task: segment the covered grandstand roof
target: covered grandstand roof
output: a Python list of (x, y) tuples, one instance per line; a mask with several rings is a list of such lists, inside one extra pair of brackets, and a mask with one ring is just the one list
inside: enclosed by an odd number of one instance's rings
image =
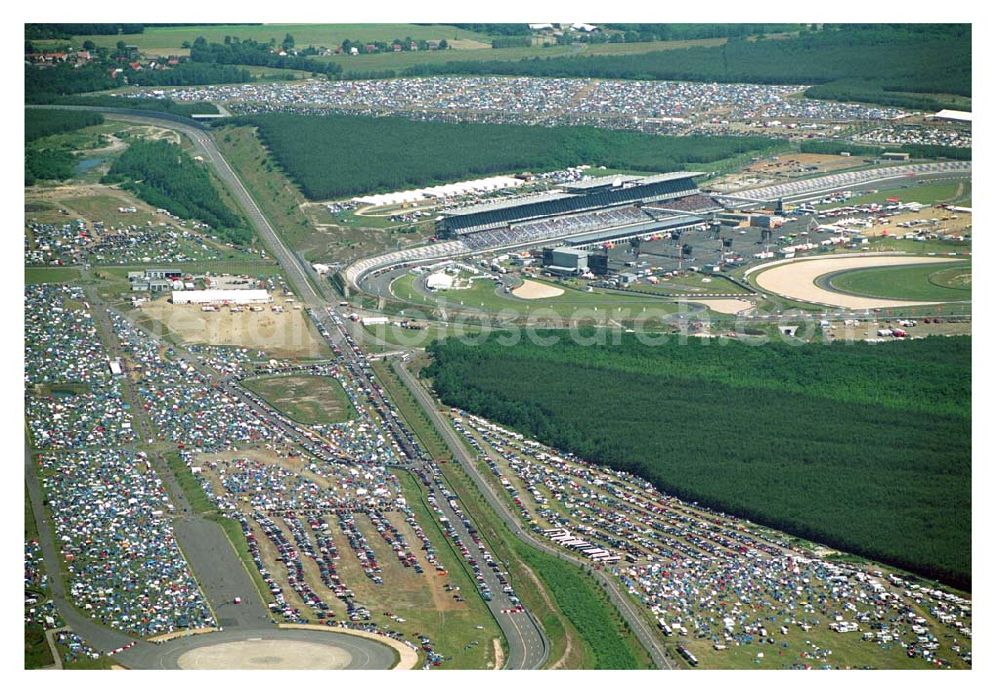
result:
[(520, 196), (515, 198), (499, 201), (487, 202), (466, 207), (441, 211), (442, 215), (450, 217), (463, 216), (480, 213), (484, 213), (528, 205), (540, 202), (572, 197), (574, 195), (558, 192), (553, 192)]
[(642, 179), (642, 176), (628, 175), (610, 175), (586, 179), (561, 185), (563, 189), (567, 190), (582, 191), (605, 187), (619, 186), (623, 183)]

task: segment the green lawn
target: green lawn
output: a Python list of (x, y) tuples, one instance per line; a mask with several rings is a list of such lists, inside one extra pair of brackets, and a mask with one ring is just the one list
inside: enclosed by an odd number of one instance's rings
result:
[(279, 376), (258, 378), (243, 380), (242, 385), (260, 396), (269, 404), (279, 411), (300, 423), (308, 425), (341, 423), (353, 418), (355, 411), (341, 385), (337, 380), (331, 377), (311, 376)]
[(72, 267), (25, 267), (24, 272), (24, 276), (25, 284), (56, 283), (69, 283), (80, 279), (80, 271)]
[(906, 300), (947, 301), (971, 300), (971, 264), (966, 262), (944, 268), (939, 264), (912, 266), (884, 267), (846, 271), (822, 277), (818, 280), (834, 289), (847, 293), (872, 297)]

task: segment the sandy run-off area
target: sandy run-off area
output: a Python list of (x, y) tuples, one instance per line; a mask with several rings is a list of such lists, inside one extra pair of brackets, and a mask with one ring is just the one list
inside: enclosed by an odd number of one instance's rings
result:
[(557, 297), (563, 295), (565, 291), (562, 289), (542, 283), (530, 280), (524, 280), (520, 286), (512, 290), (512, 294), (519, 298), (531, 300)]
[(903, 307), (925, 304), (938, 304), (933, 302), (909, 301), (854, 296), (827, 289), (816, 284), (817, 279), (828, 274), (857, 269), (881, 267), (954, 262), (956, 258), (896, 255), (880, 256), (865, 255), (861, 256), (855, 255), (831, 258), (790, 260), (757, 267), (756, 282), (760, 288), (787, 298), (807, 302), (851, 309), (861, 309)]
[(216, 670), (254, 670), (263, 669), (276, 670), (344, 669), (351, 661), (351, 655), (338, 646), (297, 640), (265, 640), (261, 639), (229, 642), (195, 648), (179, 656), (178, 665), (183, 669)]

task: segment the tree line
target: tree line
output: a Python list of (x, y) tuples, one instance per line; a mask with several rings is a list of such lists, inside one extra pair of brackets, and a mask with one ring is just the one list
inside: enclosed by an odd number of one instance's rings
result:
[(661, 172), (680, 169), (774, 146), (777, 141), (761, 137), (657, 136), (587, 127), (543, 127), (465, 123), (420, 122), (398, 117), (375, 118), (334, 115), (261, 114), (236, 118), (230, 122), (258, 127), (258, 135), (278, 163), (309, 199), (324, 199), (452, 181), (493, 173), (550, 170), (583, 163), (600, 164), (615, 168)]
[(847, 152), (853, 155), (868, 156), (880, 156), (888, 152), (896, 152), (909, 153), (912, 158), (943, 158), (957, 160), (972, 160), (972, 148), (966, 148), (924, 144), (909, 144), (880, 146), (823, 140), (803, 140), (800, 145), (800, 150), (804, 153), (827, 154), (839, 154), (843, 152)]
[(820, 344), (794, 347), (779, 343), (755, 346), (735, 342), (683, 343), (678, 338), (650, 347), (625, 334), (620, 345), (577, 346), (562, 332), (547, 332), (554, 345), (500, 345), (497, 333), (475, 347), (451, 338), (428, 347), (434, 359), (427, 370), (443, 402), (487, 417), (587, 459), (641, 475), (668, 493), (968, 589), (971, 584), (971, 338), (936, 338), (876, 345)]
[(245, 219), (226, 205), (213, 183), (209, 170), (177, 145), (163, 140), (137, 140), (116, 160), (102, 182), (108, 184), (120, 183), (152, 206), (165, 209), (180, 218), (196, 220), (210, 225), (214, 233), (224, 240), (239, 245), (250, 244), (252, 233)]
[[(226, 36), (223, 43), (210, 43), (203, 37), (199, 36), (190, 46), (190, 59), (198, 63), (213, 63), (221, 65), (249, 65), (288, 69), (302, 70), (325, 75), (332, 78), (338, 76), (342, 71), (342, 67), (336, 63), (320, 61), (307, 56), (287, 54), (283, 56), (274, 50), (274, 45), (249, 39), (242, 39)], [(294, 46), (293, 38), (286, 49), (286, 51)]]

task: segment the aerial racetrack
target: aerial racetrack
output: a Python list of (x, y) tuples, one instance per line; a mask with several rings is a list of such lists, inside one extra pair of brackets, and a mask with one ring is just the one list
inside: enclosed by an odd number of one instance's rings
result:
[[(840, 257), (777, 261), (762, 265), (747, 272), (747, 276), (753, 275), (756, 283), (761, 289), (786, 298), (805, 302), (850, 309), (865, 309), (915, 306), (923, 304), (933, 304), (969, 297), (962, 289), (956, 288), (950, 293), (942, 292), (948, 289), (937, 284), (939, 291), (921, 290), (919, 285), (913, 286), (914, 280), (893, 281), (903, 276), (873, 270), (901, 267), (915, 267), (934, 264), (956, 264), (956, 258), (904, 255), (845, 255)], [(870, 270), (866, 280), (855, 281), (852, 275), (862, 270)], [(935, 276), (939, 272), (930, 272), (929, 276)], [(899, 300), (899, 296), (913, 297)]]

